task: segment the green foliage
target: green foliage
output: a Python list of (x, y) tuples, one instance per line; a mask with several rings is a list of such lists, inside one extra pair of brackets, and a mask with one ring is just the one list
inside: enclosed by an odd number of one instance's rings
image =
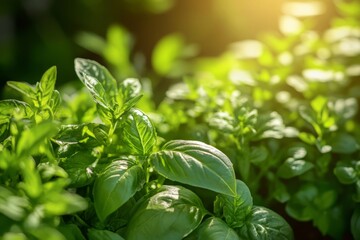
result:
[[(355, 239), (359, 239), (360, 172), (359, 145), (359, 50), (348, 47), (358, 45), (359, 4), (354, 1), (335, 1), (339, 15), (324, 34), (311, 31), (311, 21), (302, 22), (295, 17), (286, 17), (281, 21), (291, 21), (298, 26), (289, 30), (283, 22), (279, 26), (282, 35), (267, 34), (256, 40), (236, 43), (218, 57), (186, 59), (195, 55), (195, 48), (177, 34), (166, 36), (156, 44), (151, 57), (152, 72), (131, 61), (132, 43), (130, 34), (123, 27), (115, 26), (109, 28), (106, 40), (91, 34), (81, 35), (78, 40), (89, 49), (101, 55), (114, 70), (116, 78), (103, 66), (94, 61), (80, 58), (75, 59), (75, 71), (85, 88), (74, 89), (69, 87), (60, 93), (55, 90), (56, 67), (50, 68), (35, 86), (25, 83), (11, 82), (7, 84), (21, 94), (22, 100), (0, 100), (0, 221), (5, 223), (0, 230), (0, 236), (6, 239), (17, 238), (43, 239), (46, 235), (58, 239), (294, 239), (294, 233), (286, 221), (268, 207), (278, 207), (295, 221), (310, 221), (324, 236), (339, 240), (351, 235)], [(162, 79), (172, 79), (172, 83), (163, 100), (157, 92)], [(300, 229), (295, 229), (295, 234), (306, 234)]]
[(151, 155), (151, 162), (153, 165), (155, 170), (169, 179), (191, 185), (206, 188), (218, 192), (233, 196), (236, 192), (235, 177), (231, 161), (220, 151), (208, 145), (201, 142), (193, 141), (174, 140), (166, 143), (160, 151)]
[[(22, 83), (11, 82), (9, 85), (21, 92), (27, 102), (18, 100), (4, 100), (0, 102), (1, 115), (0, 176), (0, 220), (3, 224), (0, 230), (0, 236), (5, 239), (142, 239), (181, 239), (194, 236), (216, 238), (239, 238), (237, 230), (245, 226), (251, 214), (252, 204), (252, 196), (246, 184), (236, 178), (233, 163), (224, 153), (209, 144), (193, 140), (159, 140), (155, 126), (149, 116), (135, 107), (142, 95), (141, 82), (134, 78), (127, 78), (120, 82), (113, 77), (106, 68), (94, 61), (83, 59), (75, 59), (75, 70), (84, 86), (90, 93), (86, 96), (80, 91), (78, 96), (69, 97), (66, 92), (62, 104), (58, 93), (55, 89), (56, 68), (50, 68), (35, 87)], [(196, 193), (202, 189), (206, 189), (215, 194), (219, 194), (215, 202)], [(278, 220), (278, 228), (287, 228), (287, 222)], [(213, 214), (211, 207), (204, 207), (210, 203), (216, 206)], [(285, 235), (292, 240), (292, 233), (290, 229)], [(265, 238), (278, 236), (267, 232)], [(93, 104), (82, 104), (92, 98)], [(79, 101), (69, 102), (78, 97)], [(79, 118), (82, 113), (87, 115)], [(85, 119), (92, 122), (81, 121)]]

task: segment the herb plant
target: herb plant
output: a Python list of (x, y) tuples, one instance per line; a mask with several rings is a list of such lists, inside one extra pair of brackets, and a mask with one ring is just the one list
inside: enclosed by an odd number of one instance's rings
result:
[[(236, 177), (232, 162), (223, 152), (208, 144), (193, 140), (170, 140), (160, 139), (152, 122), (146, 114), (135, 106), (142, 96), (141, 82), (133, 77), (118, 82), (106, 68), (94, 61), (77, 58), (75, 62), (75, 72), (90, 93), (93, 103), (85, 109), (82, 103), (87, 102), (81, 91), (74, 96), (64, 95), (65, 102), (61, 103), (62, 96), (55, 89), (56, 67), (50, 68), (35, 86), (17, 82), (7, 84), (22, 94), (23, 100), (0, 100), (1, 117), (0, 190), (0, 214), (1, 226), (0, 235), (5, 239), (176, 239), (293, 239), (292, 229), (280, 215), (264, 207), (255, 206), (248, 186)], [(78, 116), (77, 110), (87, 116)]]

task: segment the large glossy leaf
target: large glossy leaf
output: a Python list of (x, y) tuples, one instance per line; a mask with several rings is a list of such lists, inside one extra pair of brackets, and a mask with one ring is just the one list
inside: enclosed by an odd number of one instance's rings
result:
[(125, 144), (131, 154), (135, 154), (146, 155), (151, 153), (154, 146), (156, 142), (156, 133), (155, 129), (150, 120), (149, 117), (139, 110), (135, 109), (131, 109), (123, 116), (124, 120), (122, 124), (123, 130), (123, 135), (122, 137)]
[(89, 228), (88, 233), (89, 240), (125, 240), (120, 235), (113, 232), (106, 230), (90, 229)]
[(37, 84), (38, 89), (41, 94), (41, 106), (45, 106), (50, 100), (52, 96), (55, 86), (56, 81), (57, 71), (55, 66), (53, 66), (44, 73), (38, 85)]
[(232, 164), (226, 155), (219, 150), (207, 144), (197, 141), (174, 140), (167, 143), (163, 146), (162, 150), (151, 155), (151, 162), (154, 166), (155, 170), (165, 177), (175, 181), (199, 187), (205, 188), (210, 190), (228, 195), (235, 196), (236, 194), (236, 182), (235, 175)]
[(194, 230), (200, 223), (206, 211), (203, 206), (199, 197), (189, 190), (180, 186), (168, 186), (164, 185), (154, 194), (143, 200), (132, 217), (128, 226), (127, 235), (126, 240), (141, 240), (145, 239), (150, 240), (169, 240), (182, 239)]
[(240, 239), (236, 232), (224, 222), (219, 218), (214, 217), (210, 217), (212, 218), (209, 218), (200, 225), (194, 237), (188, 239), (201, 240), (240, 240)]
[(143, 185), (145, 181), (144, 171), (141, 166), (136, 164), (135, 161), (128, 159), (120, 159), (113, 162), (107, 166), (96, 180), (94, 184), (93, 192), (95, 209), (98, 216), (101, 221), (103, 221), (112, 213), (121, 206), (133, 196)]
[(233, 228), (243, 226), (247, 217), (251, 210), (253, 205), (253, 200), (249, 189), (245, 183), (237, 179), (237, 195), (234, 197), (226, 195), (218, 195), (214, 204), (214, 211), (217, 216), (225, 220), (228, 225)]
[(263, 207), (254, 206), (248, 216), (244, 225), (236, 230), (241, 239), (248, 240), (290, 240), (294, 239), (293, 231), (286, 221), (279, 215), (271, 210)]

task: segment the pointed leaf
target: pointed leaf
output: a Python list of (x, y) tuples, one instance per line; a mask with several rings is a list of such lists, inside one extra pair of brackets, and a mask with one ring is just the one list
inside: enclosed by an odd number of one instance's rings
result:
[(25, 82), (21, 82), (9, 81), (8, 80), (7, 85), (21, 93), (26, 96), (30, 98), (36, 98), (36, 94), (35, 87)]
[(82, 75), (78, 75), (78, 76), (82, 81), (90, 92), (95, 102), (108, 111), (112, 110), (111, 109), (110, 101), (108, 98), (107, 93), (103, 86), (96, 78), (89, 75), (84, 74), (80, 73)]
[(151, 195), (142, 202), (133, 215), (128, 226), (127, 236), (126, 240), (141, 240), (145, 239), (150, 240), (158, 240), (181, 239), (183, 238), (195, 229), (200, 223), (206, 211), (204, 208), (200, 199), (196, 194), (185, 188), (180, 186), (169, 186), (163, 185), (155, 194)]
[(44, 73), (41, 79), (39, 84), (37, 85), (41, 94), (41, 106), (45, 106), (50, 100), (52, 96), (55, 86), (56, 81), (57, 71), (55, 66), (53, 66)]
[(290, 240), (294, 239), (293, 232), (291, 228), (285, 220), (281, 216), (274, 212), (269, 209), (262, 207), (254, 206), (248, 216), (246, 222), (244, 226), (236, 230), (240, 237), (240, 239), (255, 240)]
[(124, 112), (125, 112), (134, 106), (139, 101), (142, 96), (141, 91), (141, 84), (139, 80), (135, 78), (127, 78), (129, 79), (125, 79), (120, 85), (119, 88), (121, 92), (121, 96), (120, 93), (117, 100), (117, 102), (119, 105), (118, 109), (116, 111), (116, 115), (119, 116)]
[(236, 194), (236, 182), (235, 175), (232, 164), (226, 155), (219, 150), (207, 144), (197, 141), (173, 140), (164, 145), (161, 151), (158, 152), (151, 155), (151, 161), (156, 171), (170, 180), (176, 181), (194, 186), (205, 188), (210, 190), (228, 195), (235, 196)]
[(113, 162), (105, 168), (101, 175), (95, 181), (93, 190), (95, 210), (100, 220), (103, 221), (112, 213), (121, 206), (133, 196), (143, 185), (145, 181), (144, 171), (143, 171), (142, 167), (138, 165), (133, 161), (129, 159), (121, 159)]
[(80, 76), (84, 76), (85, 75), (90, 76), (96, 79), (103, 87), (109, 96), (114, 97), (117, 93), (117, 89), (118, 89), (116, 80), (115, 79), (105, 67), (95, 61), (81, 58), (76, 58), (75, 61), (75, 70), (79, 78), (84, 82), (81, 78)]
[(154, 146), (156, 142), (156, 133), (155, 129), (147, 115), (139, 110), (135, 109), (131, 109), (125, 114), (124, 118), (125, 120), (122, 125), (123, 129), (123, 139), (126, 145), (129, 149), (129, 153), (134, 154), (146, 155), (151, 153)]

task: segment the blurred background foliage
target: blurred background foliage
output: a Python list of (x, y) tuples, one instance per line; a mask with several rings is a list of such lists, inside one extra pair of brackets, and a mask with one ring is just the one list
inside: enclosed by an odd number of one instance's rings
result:
[[(186, 42), (194, 44), (181, 51), (187, 57), (196, 56), (216, 56), (223, 52), (233, 42), (245, 39), (256, 38), (265, 32), (278, 32), (278, 23), (281, 16), (292, 11), (301, 15), (301, 8), (306, 13), (299, 17), (306, 18), (310, 15), (314, 20), (314, 29), (320, 31), (329, 27), (330, 21), (336, 14), (334, 1), (326, 0), (318, 2), (308, 1), (303, 2), (313, 4), (312, 8), (307, 5), (300, 5), (296, 6), (298, 13), (289, 5), (284, 4), (299, 3), (285, 0), (274, 0), (270, 1), (256, 0), (252, 1), (236, 0), (196, 0), (81, 0), (77, 1), (63, 0), (1, 0), (0, 7), (0, 80), (2, 86), (8, 81), (23, 81), (34, 83), (38, 80), (40, 75), (50, 66), (57, 65), (59, 72), (58, 85), (76, 79), (73, 67), (73, 59), (80, 56), (94, 59), (115, 66), (115, 69), (123, 71), (123, 76), (133, 75), (131, 68), (137, 68), (136, 72), (141, 73), (140, 69), (150, 69), (154, 67), (157, 72), (166, 71), (168, 59), (154, 64), (150, 64), (152, 51), (160, 40), (167, 41), (167, 45), (172, 45), (173, 57), (177, 57), (175, 48)], [(183, 66), (177, 65), (179, 75), (183, 72)], [(173, 37), (162, 39), (166, 35), (174, 33)], [(123, 59), (130, 59), (127, 64)], [(160, 50), (155, 54), (162, 54)]]

